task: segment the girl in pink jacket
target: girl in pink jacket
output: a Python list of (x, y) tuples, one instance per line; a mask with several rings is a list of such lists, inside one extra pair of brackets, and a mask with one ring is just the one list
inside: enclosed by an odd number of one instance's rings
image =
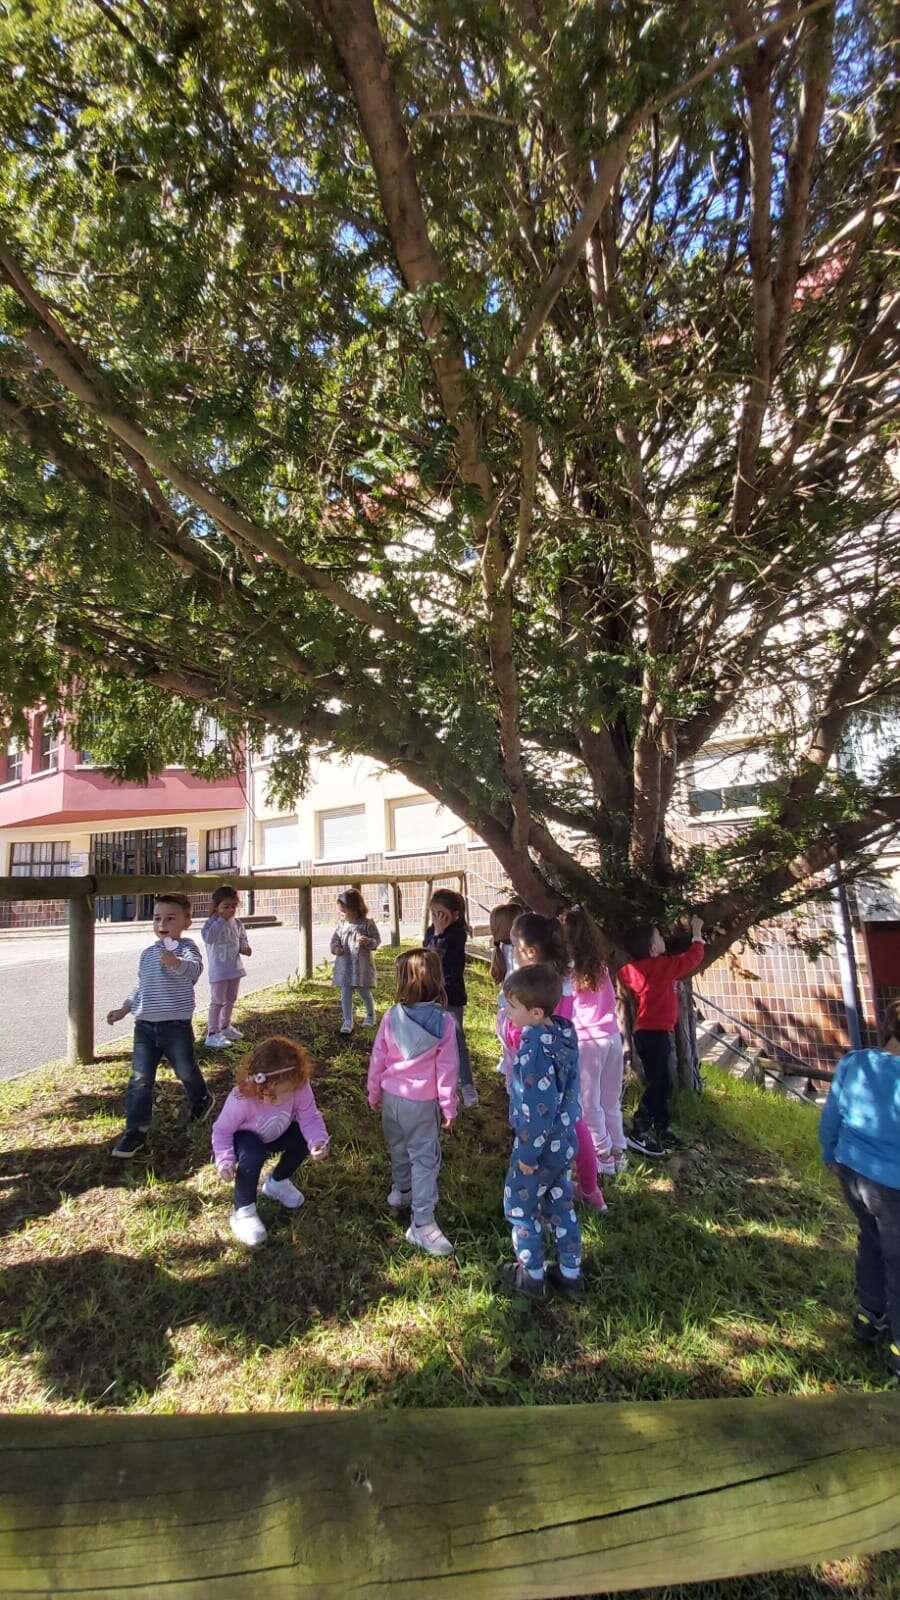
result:
[(237, 1081), (212, 1129), (213, 1156), (220, 1176), (235, 1183), (231, 1230), (241, 1242), (253, 1248), (265, 1240), (267, 1231), (257, 1212), (257, 1192), (262, 1168), (269, 1155), (278, 1154), (280, 1158), (263, 1186), (263, 1194), (290, 1210), (297, 1210), (304, 1202), (303, 1194), (290, 1179), (307, 1155), (315, 1161), (325, 1158), (330, 1139), (310, 1084), (313, 1062), (306, 1049), (286, 1037), (273, 1036), (257, 1047), (249, 1058), (238, 1067)]
[(454, 1248), (435, 1221), (441, 1153), (440, 1138), (441, 1121), (448, 1128), (456, 1118), (459, 1059), (455, 1021), (448, 1011), (440, 957), (434, 949), (408, 951), (397, 959), (397, 1003), (384, 1015), (373, 1045), (368, 1072), (368, 1099), (372, 1110), (381, 1108), (383, 1130), (391, 1157), (392, 1188), (387, 1200), (390, 1209), (412, 1209), (411, 1224), (406, 1233), (407, 1240), (435, 1256), (449, 1255)]
[(572, 1021), (578, 1038), (583, 1118), (593, 1140), (600, 1173), (608, 1177), (623, 1169), (627, 1160), (621, 1101), (624, 1065), (622, 1044), (617, 1020), (615, 991), (592, 923), (579, 906), (574, 906), (559, 916), (570, 967), (558, 1013)]

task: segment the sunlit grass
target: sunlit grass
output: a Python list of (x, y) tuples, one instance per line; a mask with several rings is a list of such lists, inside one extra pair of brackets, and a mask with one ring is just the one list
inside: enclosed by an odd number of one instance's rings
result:
[[(660, 1170), (636, 1162), (609, 1190), (610, 1212), (584, 1218), (589, 1303), (583, 1308), (552, 1302), (533, 1313), (494, 1294), (497, 1268), (510, 1251), (499, 1198), (509, 1138), (493, 1033), (494, 996), (486, 972), (472, 972), (469, 1032), (482, 1100), (446, 1139), (439, 1216), (457, 1249), (451, 1260), (435, 1262), (411, 1250), (385, 1205), (389, 1171), (378, 1119), (365, 1104), (368, 1034), (339, 1039), (337, 998), (326, 977), (253, 995), (238, 1013), (247, 1048), (274, 1030), (302, 1038), (318, 1060), (316, 1091), (333, 1136), (332, 1157), (301, 1175), (307, 1203), (297, 1217), (265, 1208), (270, 1238), (256, 1255), (240, 1249), (228, 1231), (229, 1196), (209, 1162), (209, 1128), (188, 1129), (177, 1083), (161, 1070), (150, 1157), (124, 1166), (108, 1156), (119, 1127), (129, 1059), (125, 1045), (112, 1046), (95, 1068), (73, 1070), (60, 1063), (0, 1089), (0, 1266), (0, 1406), (15, 1411), (200, 1411), (522, 1404), (792, 1393), (881, 1387), (885, 1374), (845, 1332), (852, 1299), (850, 1230), (842, 1202), (818, 1164), (815, 1111), (766, 1095), (710, 1069), (705, 1095), (678, 1108), (693, 1148)], [(690, 1591), (730, 1599), (846, 1594), (900, 1600), (891, 1562), (834, 1565), (826, 1574), (754, 1580)], [(236, 1053), (202, 1059), (217, 1096), (228, 1089)], [(382, 1003), (388, 1003), (391, 953), (381, 951)]]

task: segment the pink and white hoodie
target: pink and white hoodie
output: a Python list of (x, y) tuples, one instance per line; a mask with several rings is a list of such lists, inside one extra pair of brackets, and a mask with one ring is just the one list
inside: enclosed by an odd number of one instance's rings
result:
[(564, 979), (564, 993), (556, 1009), (556, 1014), (573, 1022), (580, 1045), (586, 1042), (602, 1042), (611, 1035), (618, 1035), (618, 1025), (616, 1011), (616, 995), (610, 978), (608, 973), (596, 989), (577, 989), (571, 978)]
[(413, 1006), (395, 1005), (384, 1015), (374, 1042), (370, 1059), (367, 1084), (369, 1105), (375, 1110), (380, 1104), (384, 1093), (416, 1101), (437, 1101), (446, 1122), (451, 1122), (457, 1114), (457, 1091), (459, 1071), (459, 1056), (455, 1023), (452, 1017), (436, 1004), (425, 1002)]
[(242, 1130), (254, 1133), (266, 1144), (282, 1136), (292, 1121), (297, 1123), (309, 1148), (328, 1144), (329, 1136), (325, 1122), (317, 1106), (311, 1085), (305, 1084), (286, 1096), (274, 1101), (245, 1096), (236, 1087), (232, 1090), (212, 1128), (212, 1149), (216, 1166), (231, 1166), (235, 1163), (234, 1134)]

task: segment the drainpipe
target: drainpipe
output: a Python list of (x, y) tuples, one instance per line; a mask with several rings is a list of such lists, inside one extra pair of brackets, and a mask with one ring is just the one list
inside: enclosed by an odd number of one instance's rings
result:
[(833, 884), (831, 892), (833, 922), (844, 1009), (851, 1049), (857, 1050), (863, 1047), (861, 1028), (861, 1005), (858, 973), (853, 942), (853, 933), (848, 900), (845, 887), (840, 880), (840, 858), (836, 856), (835, 864), (832, 870)]
[[(245, 843), (244, 850), (248, 873), (253, 871), (255, 847), (254, 830), (254, 815), (252, 801), (252, 786), (253, 776), (249, 732), (248, 728), (245, 732)], [(255, 911), (255, 890), (251, 889), (248, 894), (248, 914), (253, 915)]]

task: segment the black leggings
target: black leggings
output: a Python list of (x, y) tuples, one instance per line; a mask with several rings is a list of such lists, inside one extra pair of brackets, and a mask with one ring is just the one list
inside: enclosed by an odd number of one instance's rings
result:
[(634, 1045), (644, 1073), (645, 1089), (634, 1119), (636, 1129), (646, 1132), (652, 1128), (658, 1133), (665, 1133), (669, 1127), (672, 1082), (670, 1064), (672, 1034), (666, 1030), (638, 1029), (633, 1034)]
[(271, 1176), (278, 1181), (291, 1177), (308, 1155), (308, 1145), (297, 1123), (292, 1121), (283, 1134), (269, 1142), (263, 1141), (257, 1134), (247, 1130), (239, 1130), (234, 1135), (234, 1147), (236, 1162), (234, 1203), (235, 1209), (256, 1204), (259, 1181), (263, 1165), (272, 1154), (280, 1152), (281, 1158), (273, 1169)]

